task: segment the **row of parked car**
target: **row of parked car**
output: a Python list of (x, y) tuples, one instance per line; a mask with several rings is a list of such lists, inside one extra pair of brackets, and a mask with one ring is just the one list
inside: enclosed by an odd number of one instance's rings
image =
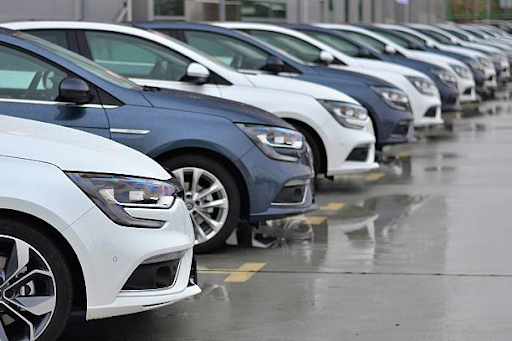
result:
[(511, 36), (496, 27), (483, 25), (313, 25), (275, 25), (239, 22), (205, 24), (156, 22), (125, 25), (79, 22), (29, 22), (1, 23), (0, 36), (0, 213), (0, 340), (54, 340), (62, 331), (73, 306), (85, 310), (88, 320), (142, 311), (173, 303), (198, 293), (193, 252), (209, 252), (222, 245), (240, 222), (255, 226), (261, 222), (314, 211), (313, 177), (368, 171), (379, 167), (377, 155), (384, 146), (414, 141), (414, 127), (430, 128), (443, 125), (442, 112), (461, 111), (461, 106), (492, 95), (495, 89), (510, 78)]

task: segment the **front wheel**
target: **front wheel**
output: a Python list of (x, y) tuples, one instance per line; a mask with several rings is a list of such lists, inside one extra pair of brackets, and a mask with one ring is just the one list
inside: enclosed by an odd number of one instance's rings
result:
[(45, 341), (56, 340), (60, 335), (65, 327), (70, 314), (73, 298), (71, 274), (64, 257), (58, 250), (55, 243), (37, 230), (35, 226), (12, 220), (0, 219), (0, 340), (4, 341), (15, 340), (31, 340)]
[(240, 216), (240, 196), (238, 187), (231, 174), (219, 163), (207, 157), (200, 155), (182, 155), (162, 162), (183, 185), (185, 190), (185, 202), (193, 223), (196, 241), (195, 252), (200, 253), (209, 252), (223, 245), (235, 228)]

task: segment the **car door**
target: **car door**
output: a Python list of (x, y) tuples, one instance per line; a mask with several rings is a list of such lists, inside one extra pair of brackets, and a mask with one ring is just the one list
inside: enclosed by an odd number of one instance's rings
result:
[(91, 90), (96, 93), (95, 100), (85, 105), (79, 105), (59, 101), (59, 85), (64, 78), (76, 76), (46, 60), (17, 47), (1, 43), (0, 48), (0, 114), (19, 117), (61, 125), (82, 130), (109, 138), (110, 134), (108, 121), (105, 110), (99, 103), (96, 89), (91, 85)]
[(83, 35), (83, 39), (78, 40), (87, 45), (85, 49), (90, 51), (90, 58), (97, 63), (136, 82), (140, 85), (145, 85), (176, 89), (215, 96), (221, 96), (214, 77), (205, 84), (199, 85), (186, 81), (187, 68), (194, 62), (187, 57), (155, 42), (126, 34), (92, 30), (76, 32)]

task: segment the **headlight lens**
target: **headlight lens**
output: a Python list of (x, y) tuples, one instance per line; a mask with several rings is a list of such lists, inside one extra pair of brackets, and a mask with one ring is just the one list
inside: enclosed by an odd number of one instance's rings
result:
[(385, 87), (378, 87), (376, 86), (371, 88), (378, 93), (390, 107), (397, 110), (406, 111), (410, 111), (410, 105), (409, 100), (406, 94), (402, 91), (398, 89), (391, 88)]
[(468, 63), (471, 68), (476, 71), (482, 73), (484, 73), (484, 67), (480, 62), (476, 60), (473, 60)]
[(483, 57), (477, 57), (478, 61), (486, 68), (494, 68), (494, 64), (493, 63), (490, 59)]
[(155, 220), (141, 219), (133, 217), (126, 212), (124, 208), (147, 208), (166, 209), (171, 207), (174, 203), (176, 198), (183, 198), (184, 193), (183, 188), (179, 181), (173, 178), (167, 181), (130, 177), (116, 175), (89, 173), (73, 173), (67, 173), (68, 176), (112, 221), (119, 225), (132, 227), (151, 228), (159, 228), (163, 226), (164, 222)]
[[(408, 79), (415, 87), (420, 93), (431, 96), (435, 96), (438, 95), (438, 90), (434, 83), (427, 79), (420, 77), (414, 77), (410, 76), (412, 77), (407, 77)], [(453, 76), (449, 74), (448, 74), (448, 76)]]
[[(471, 79), (472, 75), (470, 69), (466, 67), (460, 65), (450, 64), (450, 67), (454, 70), (456, 74), (462, 78), (467, 79)], [(481, 65), (478, 66), (481, 67)]]
[(368, 113), (366, 109), (360, 105), (336, 101), (326, 100), (318, 100), (324, 107), (334, 118), (337, 121), (343, 126), (347, 128), (354, 129), (364, 129), (364, 121), (366, 121), (368, 117)]
[(296, 162), (298, 157), (285, 154), (282, 152), (287, 149), (297, 151), (303, 148), (305, 139), (302, 134), (294, 130), (278, 127), (274, 127), (258, 125), (244, 124), (237, 124), (238, 127), (270, 158), (283, 161)]

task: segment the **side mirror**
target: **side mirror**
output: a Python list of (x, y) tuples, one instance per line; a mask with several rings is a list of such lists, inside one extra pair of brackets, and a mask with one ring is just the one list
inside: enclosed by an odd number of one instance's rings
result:
[(327, 65), (331, 64), (334, 61), (335, 57), (330, 53), (326, 51), (321, 51), (319, 56), (319, 60)]
[(267, 61), (266, 67), (266, 71), (267, 71), (273, 74), (278, 74), (285, 71), (285, 66), (284, 62), (280, 59), (274, 56), (270, 56)]
[(68, 77), (61, 81), (59, 88), (59, 100), (64, 102), (68, 102), (76, 104), (86, 104), (91, 102), (95, 98), (89, 86), (84, 80), (77, 78)]
[(386, 53), (389, 54), (396, 54), (397, 52), (397, 50), (392, 46), (386, 45), (385, 50)]
[(426, 44), (427, 47), (430, 48), (435, 48), (435, 43), (434, 45), (431, 41), (427, 41)]
[(191, 63), (188, 67), (186, 72), (185, 81), (191, 82), (199, 85), (207, 83), (210, 77), (210, 71), (204, 66), (198, 63)]

